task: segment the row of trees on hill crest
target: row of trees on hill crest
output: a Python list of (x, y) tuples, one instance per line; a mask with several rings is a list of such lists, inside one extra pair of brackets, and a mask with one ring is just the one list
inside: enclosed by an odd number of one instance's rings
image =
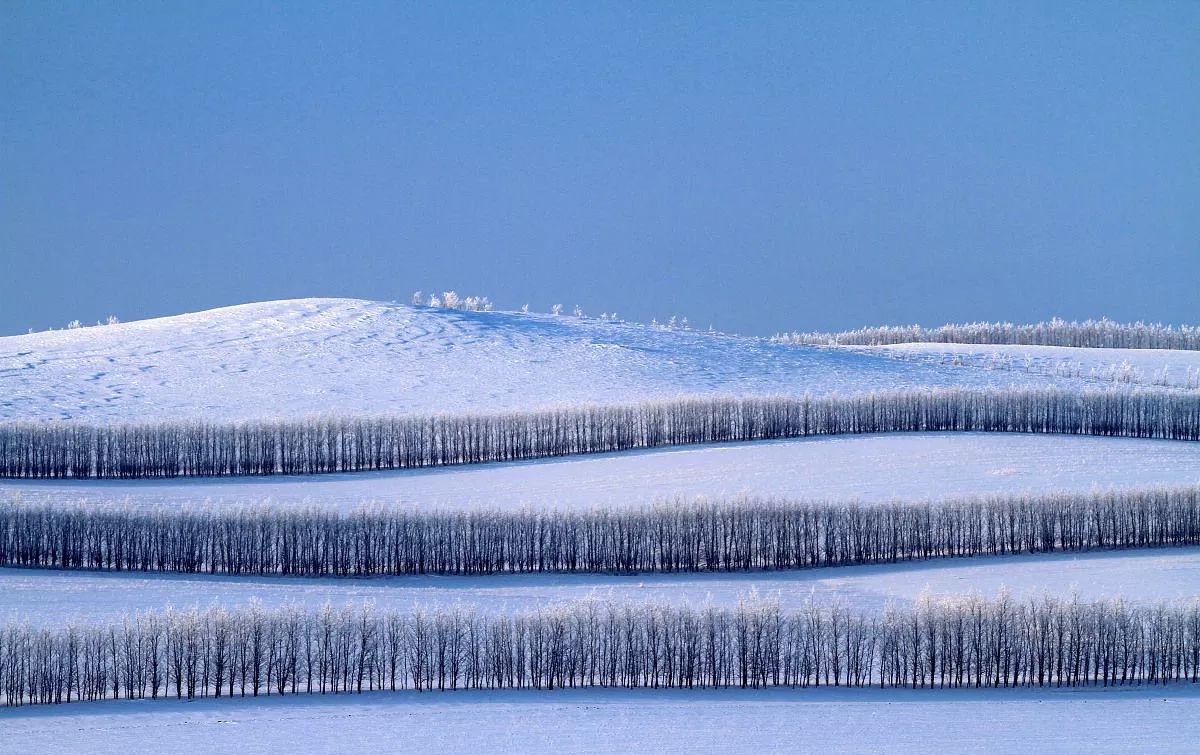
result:
[(918, 325), (866, 327), (844, 332), (795, 332), (777, 335), (772, 340), (781, 343), (800, 345), (846, 345), (871, 346), (929, 342), (992, 345), (1023, 345), (1112, 348), (1200, 350), (1200, 326), (1173, 326), (1140, 322), (1120, 323), (1105, 318), (1070, 322), (1056, 319), (1030, 324), (1016, 324), (1004, 322), (980, 322), (944, 325), (933, 328), (924, 328)]

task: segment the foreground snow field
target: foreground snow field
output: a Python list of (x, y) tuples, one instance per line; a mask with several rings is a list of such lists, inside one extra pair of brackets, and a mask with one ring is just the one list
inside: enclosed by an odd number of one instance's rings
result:
[(1200, 736), (1200, 692), (1195, 685), (1160, 687), (1054, 690), (692, 690), (582, 690), (422, 693), (370, 693), (365, 695), (224, 700), (104, 702), (0, 710), (0, 726), (6, 746), (15, 752), (125, 753), (138, 742), (160, 752), (289, 753), (303, 751), (510, 752), (923, 752), (1024, 752), (1192, 753)]
[(779, 601), (784, 608), (799, 608), (808, 601), (841, 601), (849, 607), (880, 612), (890, 603), (906, 603), (927, 595), (934, 597), (976, 592), (989, 599), (1005, 588), (1021, 599), (1049, 594), (1091, 600), (1120, 595), (1139, 603), (1200, 598), (1200, 547), (910, 562), (896, 565), (843, 567), (784, 572), (654, 575), (499, 575), (480, 577), (416, 577), (361, 579), (274, 578), (0, 569), (0, 622), (25, 621), (40, 625), (58, 625), (66, 621), (98, 622), (145, 610), (220, 606), (230, 609), (246, 607), (255, 599), (267, 608), (294, 603), (316, 609), (326, 602), (339, 606), (370, 601), (379, 609), (406, 610), (413, 607), (468, 606), (483, 612), (518, 611), (589, 599), (686, 605), (735, 605), (739, 600), (755, 596)]
[(808, 393), (817, 394), (915, 386), (1104, 385), (1103, 381), (981, 370), (959, 370), (937, 363), (910, 363), (858, 352), (770, 344), (762, 340), (561, 316), (453, 311), (350, 299), (302, 299), (251, 304), (143, 321), (0, 338), (0, 420), (71, 419), (99, 422), (144, 421), (171, 418), (201, 418), (214, 421), (266, 417), (295, 417), (326, 413), (361, 414), (513, 410), (592, 402), (622, 402), (687, 394)]
[(846, 436), (689, 447), (452, 468), (292, 477), (108, 481), (0, 480), (0, 498), (18, 495), (25, 500), (147, 506), (177, 506), (192, 503), (318, 505), (352, 510), (367, 502), (413, 504), (425, 507), (622, 506), (675, 498), (755, 496), (802, 499), (920, 500), (1014, 492), (1086, 491), (1119, 486), (1181, 485), (1200, 483), (1200, 443), (1097, 437), (967, 433), (921, 433), (865, 436)]

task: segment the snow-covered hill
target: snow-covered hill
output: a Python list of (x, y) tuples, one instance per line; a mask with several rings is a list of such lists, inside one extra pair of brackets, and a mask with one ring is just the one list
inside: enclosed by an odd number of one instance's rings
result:
[(1008, 371), (964, 370), (932, 360), (911, 362), (863, 352), (777, 345), (763, 340), (562, 316), (448, 310), (348, 299), (301, 299), (242, 305), (159, 319), (0, 338), (0, 419), (73, 419), (99, 422), (186, 418), (225, 420), (332, 413), (415, 413), (528, 409), (588, 402), (607, 403), (705, 393), (829, 393), (915, 386), (1104, 385), (1105, 381)]

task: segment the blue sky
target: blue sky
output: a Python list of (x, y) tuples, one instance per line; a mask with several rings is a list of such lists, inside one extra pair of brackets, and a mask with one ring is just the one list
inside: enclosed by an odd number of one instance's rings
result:
[(556, 302), (642, 319), (680, 314), (699, 324), (752, 333), (884, 323), (1097, 316), (1200, 322), (1200, 3), (352, 3), (27, 3), (8, 1), (0, 14), (0, 334), (116, 315), (126, 320), (257, 300), (311, 295), (407, 300), (413, 289), (449, 288), (543, 311)]

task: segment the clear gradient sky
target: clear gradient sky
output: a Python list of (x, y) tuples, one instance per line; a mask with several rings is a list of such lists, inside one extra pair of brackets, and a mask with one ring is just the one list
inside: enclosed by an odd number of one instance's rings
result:
[(686, 314), (695, 324), (752, 333), (884, 323), (1097, 316), (1200, 322), (1200, 2), (598, 3), (5, 2), (0, 3), (0, 334), (116, 315), (126, 320), (266, 299), (323, 295), (406, 300), (414, 288), (486, 294), (505, 307), (581, 304), (590, 314), (614, 309), (632, 320)]

